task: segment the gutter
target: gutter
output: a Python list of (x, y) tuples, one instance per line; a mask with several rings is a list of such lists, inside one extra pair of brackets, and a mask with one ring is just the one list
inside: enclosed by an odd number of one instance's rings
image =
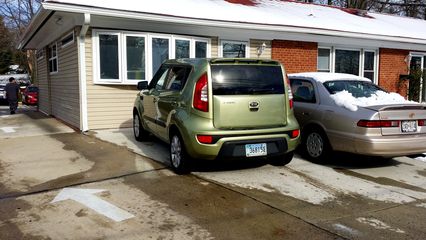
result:
[(80, 129), (83, 133), (89, 130), (88, 125), (88, 118), (87, 95), (87, 84), (86, 61), (85, 44), (86, 36), (87, 32), (90, 26), (91, 16), (89, 13), (84, 13), (84, 21), (78, 37), (78, 50), (79, 72), (79, 77), (80, 99)]
[(161, 14), (157, 14), (129, 11), (124, 11), (106, 8), (103, 8), (61, 3), (45, 3), (42, 5), (47, 9), (55, 11), (61, 11), (79, 13), (84, 12), (96, 15), (115, 17), (122, 18), (144, 20), (151, 21), (183, 24), (226, 28), (235, 29), (240, 29), (266, 31), (285, 32), (307, 34), (321, 35), (342, 37), (362, 39), (370, 40), (395, 42), (399, 43), (418, 44), (426, 45), (426, 39), (397, 36), (381, 35), (337, 30), (333, 30), (321, 28), (315, 28), (273, 24), (261, 24), (257, 23), (216, 20), (185, 17)]

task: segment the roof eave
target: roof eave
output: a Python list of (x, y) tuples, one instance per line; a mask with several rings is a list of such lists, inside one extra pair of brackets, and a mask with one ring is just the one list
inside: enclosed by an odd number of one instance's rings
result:
[(26, 47), (29, 42), (37, 32), (44, 24), (49, 18), (52, 14), (52, 10), (46, 9), (44, 7), (44, 2), (35, 16), (31, 21), (29, 25), (26, 29), (24, 33), (21, 37), (17, 48), (21, 50), (26, 48)]

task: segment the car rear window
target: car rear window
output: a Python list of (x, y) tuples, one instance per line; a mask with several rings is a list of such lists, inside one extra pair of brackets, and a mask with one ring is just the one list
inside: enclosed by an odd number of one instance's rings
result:
[(367, 81), (347, 80), (339, 80), (337, 81), (330, 81), (323, 83), (325, 87), (329, 92), (330, 94), (334, 94), (341, 91), (347, 91), (357, 98), (364, 97), (369, 97), (373, 94), (374, 94), (378, 91), (380, 91), (387, 92), (378, 86), (372, 83)]
[(37, 92), (38, 90), (38, 88), (36, 87), (28, 87), (27, 86), (28, 92)]
[(212, 75), (213, 95), (243, 95), (266, 94), (284, 94), (284, 85), (283, 74), (280, 66), (243, 65), (212, 65), (211, 68)]

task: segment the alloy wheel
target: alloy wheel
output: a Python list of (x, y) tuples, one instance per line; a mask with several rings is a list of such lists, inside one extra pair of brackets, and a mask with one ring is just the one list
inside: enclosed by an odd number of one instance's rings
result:
[(322, 137), (319, 133), (315, 132), (313, 132), (309, 134), (306, 140), (306, 149), (309, 155), (314, 158), (318, 158), (323, 154), (324, 148), (324, 141)]
[(171, 145), (170, 144), (171, 150), (171, 164), (172, 164), (174, 168), (179, 168), (181, 164), (182, 156), (182, 147), (181, 142), (178, 136), (174, 135), (172, 138)]

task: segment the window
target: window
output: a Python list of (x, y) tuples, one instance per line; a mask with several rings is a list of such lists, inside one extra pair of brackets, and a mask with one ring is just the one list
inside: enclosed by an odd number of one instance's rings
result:
[(99, 30), (93, 29), (93, 62), (94, 84), (121, 84), (136, 85), (139, 80), (151, 80), (164, 61), (171, 58), (179, 58), (210, 57), (210, 44), (208, 39), (161, 34), (141, 33), (125, 31), (119, 31)]
[(100, 79), (104, 79), (117, 80), (119, 79), (120, 72), (119, 67), (119, 38), (118, 34), (99, 34), (99, 55), (100, 63), (99, 61), (100, 67)]
[(207, 56), (207, 47), (208, 43), (203, 41), (195, 41), (195, 57), (198, 58), (206, 58)]
[(179, 39), (175, 39), (175, 59), (182, 58), (189, 58), (190, 56), (190, 40)]
[(348, 49), (333, 47), (318, 47), (317, 70), (319, 72), (325, 72), (346, 73), (361, 76), (368, 78), (374, 82), (378, 81), (376, 75), (377, 71), (377, 53), (375, 50), (367, 49)]
[(359, 69), (360, 63), (360, 51), (346, 50), (335, 49), (335, 72), (338, 73), (346, 73), (350, 74), (359, 75), (360, 71)]
[(315, 91), (312, 83), (308, 81), (304, 80), (295, 79), (291, 79), (290, 82), (291, 87), (293, 95), (293, 100), (296, 102), (316, 103)]
[(126, 35), (125, 39), (126, 41), (126, 64), (127, 80), (146, 80), (146, 38), (143, 36), (134, 36)]
[(74, 32), (72, 32), (69, 34), (63, 38), (62, 37), (61, 43), (61, 47), (64, 48), (72, 44), (73, 42), (74, 44)]
[(245, 58), (249, 56), (246, 54), (247, 50), (247, 42), (222, 41), (221, 43), (222, 49), (222, 57), (227, 58)]
[(211, 67), (213, 94), (216, 95), (240, 95), (247, 94), (251, 95), (262, 94), (284, 94), (284, 85), (283, 74), (280, 66), (268, 66), (246, 65), (212, 65)]
[(318, 72), (330, 72), (330, 49), (326, 48), (319, 48), (318, 51), (318, 59), (317, 66)]
[(58, 59), (57, 48), (57, 44), (55, 43), (49, 47), (49, 72), (52, 73), (57, 73), (58, 71)]
[(164, 84), (168, 71), (168, 66), (162, 65), (156, 73), (151, 82), (150, 81), (149, 89), (151, 89), (155, 88), (156, 90), (160, 90), (163, 88)]
[(165, 60), (169, 59), (169, 39), (167, 38), (152, 38), (152, 73), (154, 73), (158, 70), (161, 65)]
[(168, 76), (168, 80), (165, 86), (165, 89), (170, 90), (180, 91), (183, 87), (185, 84), (191, 70), (191, 68), (182, 66), (174, 66), (170, 71)]
[(375, 52), (367, 51), (365, 51), (364, 54), (364, 69), (363, 76), (373, 81), (374, 81), (374, 77), (375, 61)]

